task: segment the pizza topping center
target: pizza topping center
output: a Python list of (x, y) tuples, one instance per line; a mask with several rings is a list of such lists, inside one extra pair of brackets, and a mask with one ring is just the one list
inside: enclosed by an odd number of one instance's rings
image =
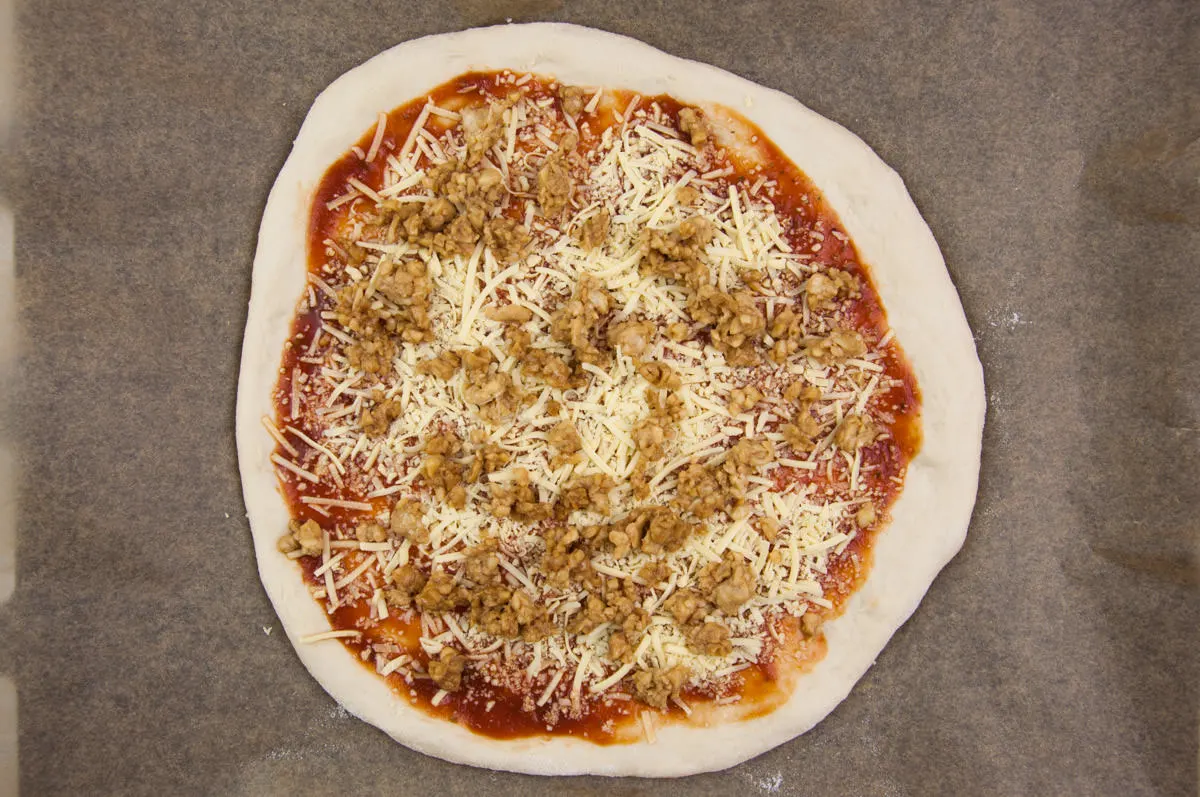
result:
[(547, 730), (602, 710), (640, 706), (689, 712), (689, 701), (736, 702), (743, 672), (816, 643), (821, 620), (853, 586), (867, 536), (885, 520), (908, 461), (900, 426), (917, 413), (911, 379), (890, 334), (860, 308), (875, 297), (837, 221), (773, 176), (759, 148), (734, 146), (720, 119), (665, 98), (648, 99), (502, 74), (465, 76), (422, 105), (408, 128), (350, 156), (374, 177), (339, 179), (323, 194), (309, 289), (279, 384), (275, 457), (296, 518), (278, 548), (305, 566), (313, 594), (367, 663), (412, 691), (431, 684), (433, 706), (493, 705), (502, 693)]

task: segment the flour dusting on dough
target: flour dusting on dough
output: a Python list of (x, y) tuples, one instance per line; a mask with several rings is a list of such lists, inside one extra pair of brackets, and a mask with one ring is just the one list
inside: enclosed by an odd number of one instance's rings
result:
[(784, 779), (781, 771), (777, 771), (768, 775), (757, 777), (750, 776), (750, 780), (759, 792), (766, 794), (778, 794), (781, 790)]
[(1012, 331), (1021, 326), (1024, 326), (1032, 323), (1028, 319), (1024, 318), (1020, 312), (1009, 308), (1006, 308), (990, 312), (987, 317), (987, 322), (990, 327), (1002, 329), (1006, 331)]

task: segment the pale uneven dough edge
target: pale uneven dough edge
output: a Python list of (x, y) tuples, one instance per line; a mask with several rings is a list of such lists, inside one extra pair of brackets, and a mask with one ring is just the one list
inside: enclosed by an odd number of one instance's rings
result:
[[(322, 686), (350, 711), (413, 749), (454, 762), (527, 773), (679, 776), (727, 768), (808, 731), (843, 699), (917, 605), (937, 573), (962, 545), (975, 500), (984, 412), (982, 371), (967, 322), (937, 245), (898, 176), (853, 134), (783, 94), (703, 64), (673, 57), (632, 39), (577, 26), (541, 23), (471, 30), (410, 41), (390, 49), (339, 78), (316, 99), (270, 194), (260, 229), (238, 387), (237, 444), (245, 500), (262, 582), (300, 659)], [(892, 525), (876, 541), (873, 569), (865, 585), (850, 599), (843, 615), (825, 627), (830, 650), (781, 709), (756, 720), (704, 728), (677, 726), (659, 729), (657, 743), (605, 747), (562, 737), (505, 741), (487, 739), (413, 709), (335, 642), (299, 645), (298, 637), (329, 628), (326, 616), (304, 589), (297, 566), (278, 555), (274, 545), (287, 524), (287, 512), (268, 458), (274, 444), (258, 420), (268, 414), (281, 351), (304, 283), (308, 205), (323, 171), (372, 125), (378, 111), (394, 107), (471, 68), (531, 70), (577, 84), (610, 86), (730, 106), (757, 123), (822, 190), (871, 268), (891, 322), (916, 371), (924, 397), (924, 445), (909, 471), (906, 489), (894, 508)]]

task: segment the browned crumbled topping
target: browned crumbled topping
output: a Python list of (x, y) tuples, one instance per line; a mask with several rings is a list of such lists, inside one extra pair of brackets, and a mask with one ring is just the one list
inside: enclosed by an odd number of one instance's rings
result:
[(586, 104), (584, 99), (586, 95), (585, 89), (575, 86), (561, 85), (558, 90), (558, 96), (561, 102), (562, 109), (565, 114), (569, 116), (574, 117), (581, 113)]
[(412, 596), (421, 591), (427, 580), (427, 576), (414, 565), (406, 564), (393, 570), (389, 577), (391, 583), (397, 588), (406, 591)]
[(470, 600), (472, 611), (470, 619), (472, 623), (479, 623), (485, 620), (485, 616), (489, 620), (495, 619), (488, 616), (491, 610), (502, 610), (512, 598), (513, 591), (505, 582), (499, 573), (498, 558), (491, 557), (492, 561), (497, 564), (494, 573), (488, 574), (492, 577), (486, 579), (466, 590)]
[(667, 364), (660, 362), (644, 362), (638, 368), (638, 373), (655, 388), (671, 390), (678, 390), (683, 386), (678, 374)]
[(808, 356), (824, 364), (834, 364), (843, 362), (848, 358), (860, 356), (866, 352), (866, 346), (861, 336), (858, 332), (841, 328), (834, 328), (827, 337), (812, 337), (804, 339), (803, 343)]
[(493, 516), (500, 518), (508, 517), (520, 522), (534, 522), (547, 519), (551, 515), (552, 504), (538, 502), (537, 492), (531, 483), (528, 471), (523, 468), (513, 468), (511, 472), (514, 478), (510, 483), (493, 482), (489, 485), (491, 498), (490, 503), (490, 510)]
[(451, 160), (430, 170), (425, 179), (426, 187), (434, 193), (434, 199), (422, 203), (388, 198), (378, 205), (379, 224), (387, 229), (385, 240), (392, 243), (399, 237), (444, 256), (454, 254), (469, 255), (491, 226), (501, 220), (492, 218), (505, 192), (502, 175), (496, 169), (479, 167), (477, 158), (470, 154), (466, 162)]
[(670, 568), (664, 560), (660, 559), (654, 559), (644, 565), (638, 572), (638, 577), (650, 587), (654, 587), (664, 582), (669, 578), (670, 572)]
[(477, 585), (482, 586), (500, 582), (500, 570), (497, 541), (493, 537), (466, 551), (462, 567), (462, 574), (464, 578)]
[(505, 350), (506, 354), (515, 358), (520, 361), (530, 349), (531, 341), (531, 336), (528, 331), (512, 326), (504, 328)]
[(576, 476), (564, 487), (559, 499), (560, 512), (566, 514), (578, 510), (607, 514), (611, 511), (611, 503), (610, 494), (615, 485), (609, 476), (601, 474), (592, 474), (584, 476)]
[(640, 357), (650, 345), (655, 333), (654, 325), (646, 321), (625, 320), (610, 325), (607, 332), (607, 339), (610, 347), (620, 348), (623, 353), (631, 357)]
[(544, 606), (538, 604), (523, 590), (512, 590), (503, 586), (493, 586), (473, 594), (470, 621), (493, 636), (511, 639), (519, 638), (529, 643), (535, 642), (554, 632), (555, 627)]
[(367, 250), (359, 245), (351, 238), (341, 238), (339, 241), (340, 248), (343, 252), (343, 258), (347, 266), (348, 265), (357, 267), (363, 264), (366, 259), (367, 254)]
[(611, 311), (613, 303), (611, 296), (595, 277), (585, 274), (578, 281), (574, 295), (560, 306), (552, 317), (551, 332), (554, 339), (567, 344), (573, 348), (576, 356), (580, 361), (600, 366), (607, 362), (607, 356), (597, 347), (593, 339), (602, 319)]
[(577, 381), (569, 364), (560, 356), (546, 349), (536, 348), (529, 348), (523, 355), (521, 359), (521, 366), (524, 374), (530, 378), (537, 380), (551, 387), (564, 390), (575, 386)]
[(746, 286), (751, 292), (762, 295), (767, 295), (773, 293), (765, 282), (767, 275), (764, 271), (752, 268), (738, 269), (738, 276), (744, 282)]
[(675, 199), (677, 204), (681, 206), (687, 206), (692, 204), (699, 199), (700, 193), (694, 186), (688, 185), (679, 186), (675, 191)]
[(551, 470), (556, 470), (563, 465), (569, 463), (575, 464), (583, 461), (583, 455), (579, 453), (582, 449), (582, 441), (573, 423), (565, 419), (547, 433), (547, 444), (557, 451), (550, 461)]
[(578, 144), (578, 137), (572, 133), (567, 133), (560, 139), (558, 149), (545, 160), (537, 175), (537, 194), (538, 202), (544, 216), (551, 218), (558, 216), (568, 205), (573, 185), (567, 155)]
[(766, 327), (766, 323), (751, 294), (742, 290), (725, 293), (711, 285), (701, 285), (688, 299), (687, 310), (695, 322), (707, 325), (715, 325), (711, 332), (711, 340), (714, 346), (723, 353), (731, 366), (748, 366), (757, 365), (761, 359), (754, 345), (761, 339)]
[(798, 380), (787, 387), (784, 394), (785, 399), (798, 402), (799, 406), (791, 422), (779, 428), (786, 442), (797, 452), (804, 453), (812, 451), (816, 446), (817, 441), (823, 434), (824, 425), (813, 413), (813, 407), (822, 395), (820, 389), (811, 385), (805, 386), (802, 381)]
[(871, 444), (879, 434), (877, 427), (867, 418), (861, 415), (852, 414), (843, 419), (841, 424), (834, 433), (833, 440), (834, 445), (843, 450), (853, 451)]
[(523, 225), (512, 219), (505, 217), (499, 217), (487, 221), (483, 229), (484, 244), (491, 249), (499, 262), (504, 263), (514, 260), (528, 244), (531, 239), (529, 232)]
[(695, 589), (685, 588), (676, 591), (664, 602), (664, 607), (680, 627), (703, 621), (711, 610), (711, 606)]
[(647, 418), (637, 422), (631, 431), (632, 438), (639, 452), (643, 458), (642, 462), (652, 462), (662, 459), (665, 455), (665, 448), (668, 435), (669, 427), (659, 419), (653, 418)]
[(410, 540), (415, 544), (424, 544), (429, 542), (429, 532), (422, 519), (423, 511), (421, 502), (408, 498), (399, 500), (390, 513), (389, 527), (392, 534), (397, 537)]
[(815, 636), (822, 623), (822, 616), (814, 612), (810, 611), (804, 614), (801, 618), (800, 623), (801, 630), (804, 636), (808, 638)]
[(435, 433), (427, 437), (424, 447), (425, 457), (421, 464), (421, 479), (434, 493), (437, 498), (444, 501), (454, 508), (461, 509), (465, 506), (466, 492), (463, 483), (463, 467), (452, 459), (462, 453), (461, 439), (451, 431)]
[(753, 525), (760, 535), (769, 542), (775, 541), (781, 528), (779, 521), (773, 518), (764, 516), (757, 518)]
[(683, 665), (677, 665), (669, 670), (657, 668), (646, 669), (636, 672), (632, 677), (633, 693), (638, 699), (655, 708), (662, 709), (666, 707), (670, 698), (677, 695), (689, 676), (688, 670)]
[(399, 335), (404, 342), (417, 343), (432, 340), (431, 322), (429, 316), (430, 298), (432, 289), (425, 265), (419, 260), (410, 260), (398, 263), (388, 259), (381, 262), (374, 277), (375, 291), (396, 305), (398, 310), (383, 316), (385, 326), (389, 332)]
[(530, 626), (538, 616), (539, 612), (544, 615), (546, 610), (536, 605), (533, 600), (525, 590), (519, 588), (509, 599), (508, 604), (500, 614), (498, 625), (503, 625), (507, 633), (503, 635), (514, 637), (521, 633), (521, 626)]
[(447, 228), (445, 233), (439, 233), (432, 236), (420, 235), (416, 237), (416, 242), (431, 249), (443, 255), (451, 255), (456, 254), (465, 256), (470, 254), (477, 244), (480, 232), (471, 222), (468, 215), (463, 214), (456, 217)]
[(640, 507), (607, 527), (606, 539), (611, 546), (614, 557), (621, 558), (634, 551), (655, 555), (678, 551), (699, 526), (680, 519), (677, 512), (666, 506)]
[(704, 655), (717, 656), (725, 656), (732, 652), (732, 647), (729, 628), (721, 623), (713, 621), (685, 628), (685, 636), (688, 648), (694, 652)]
[(375, 543), (387, 541), (388, 534), (382, 525), (374, 522), (361, 522), (356, 526), (355, 533), (355, 538), (361, 542), (370, 542)]
[(444, 197), (440, 197), (426, 203), (420, 212), (421, 220), (425, 228), (432, 231), (440, 231), (458, 214), (454, 203)]
[[(680, 471), (678, 476), (677, 495), (674, 503), (683, 511), (690, 513), (701, 520), (705, 520), (729, 504), (729, 497), (724, 493), (729, 486), (723, 485), (720, 477), (724, 475), (721, 471), (708, 468), (698, 463), (693, 463)], [(735, 492), (734, 497), (735, 503), (742, 497)]]
[(610, 635), (608, 641), (608, 648), (607, 655), (612, 661), (624, 664), (632, 660), (635, 649), (624, 632), (618, 631)]
[(302, 551), (304, 556), (319, 556), (323, 549), (323, 532), (319, 525), (313, 520), (307, 520), (302, 523), (294, 519), (289, 522), (289, 532), (278, 539), (277, 548), (284, 553), (290, 553), (297, 550)]
[(573, 423), (568, 420), (564, 420), (550, 430), (547, 434), (546, 439), (547, 443), (563, 454), (572, 454), (581, 450), (582, 442), (577, 430)]
[(743, 604), (754, 596), (755, 576), (753, 570), (741, 555), (731, 551), (726, 551), (720, 562), (709, 563), (701, 569), (697, 582), (700, 591), (712, 603), (728, 615), (736, 615)]
[(391, 362), (396, 352), (395, 336), (406, 342), (417, 343), (432, 340), (429, 312), (431, 287), (424, 264), (417, 259), (400, 263), (386, 259), (377, 266), (373, 279), (353, 282), (339, 289), (333, 311), (334, 319), (356, 339), (346, 347), (346, 356), (353, 367), (371, 374), (385, 374), (391, 370)]
[(826, 272), (818, 272), (809, 277), (804, 286), (807, 303), (810, 309), (835, 309), (839, 300), (850, 298), (857, 298), (861, 296), (858, 280), (846, 271), (834, 268)]
[(774, 341), (770, 350), (770, 358), (776, 363), (781, 364), (785, 362), (789, 356), (799, 350), (803, 338), (802, 319), (792, 308), (786, 308), (776, 313), (771, 322), (768, 331)]
[(571, 633), (582, 634), (589, 633), (606, 621), (605, 611), (608, 607), (601, 596), (594, 594), (590, 594), (585, 599), (580, 612), (574, 616), (568, 628)]
[(363, 432), (370, 436), (377, 436), (384, 435), (389, 431), (391, 424), (401, 413), (401, 407), (400, 402), (394, 399), (386, 399), (377, 402), (372, 406), (364, 409), (360, 418), (360, 425)]
[(378, 205), (379, 223), (387, 228), (385, 240), (390, 243), (400, 238), (444, 256), (456, 254), (467, 255), (474, 249), (490, 208), (502, 192), (499, 185), (490, 174), (484, 181), (496, 190), (483, 189), (486, 193), (475, 198), (468, 212), (459, 213), (459, 205), (446, 195), (448, 174), (466, 175), (465, 167), (456, 161), (438, 167), (427, 176), (427, 183), (440, 195), (425, 203), (386, 199)]
[(698, 109), (686, 107), (680, 110), (678, 115), (680, 131), (689, 137), (693, 146), (702, 147), (709, 139), (710, 131), (707, 123)]
[(813, 415), (808, 407), (805, 406), (798, 410), (791, 423), (781, 425), (780, 430), (785, 440), (796, 452), (803, 453), (811, 452), (815, 447), (817, 440), (822, 434), (823, 426), (819, 420)]
[(511, 460), (511, 454), (495, 444), (487, 443), (476, 449), (471, 465), (465, 480), (469, 483), (478, 482), (483, 476), (499, 470), (508, 464)]
[(489, 103), (488, 107), (466, 108), (461, 113), (461, 127), (464, 133), (467, 150), (467, 160), (470, 165), (478, 164), (488, 151), (503, 137), (505, 128), (502, 114), (518, 100), (520, 95), (514, 94), (502, 101)]
[(640, 500), (649, 497), (650, 493), (650, 482), (648, 461), (644, 458), (639, 458), (635, 463), (630, 475), (629, 480), (632, 491), (634, 497)]
[(685, 409), (682, 399), (672, 392), (648, 389), (645, 394), (650, 418), (665, 424), (676, 422), (682, 419)]
[(691, 331), (688, 325), (682, 322), (675, 322), (668, 325), (666, 329), (666, 334), (667, 338), (675, 342), (681, 342), (691, 336)]
[(677, 551), (700, 527), (696, 524), (682, 520), (676, 511), (668, 507), (650, 507), (635, 511), (641, 532), (640, 547), (643, 553), (655, 555)]
[(522, 324), (532, 319), (533, 313), (529, 308), (512, 303), (504, 305), (490, 305), (484, 309), (484, 314), (488, 319), (499, 322), (513, 324)]
[(729, 450), (725, 462), (720, 467), (727, 472), (744, 476), (752, 473), (762, 466), (770, 462), (773, 456), (773, 448), (771, 442), (765, 439), (742, 438)]
[(430, 659), (428, 666), (428, 673), (437, 685), (448, 692), (457, 691), (461, 686), (462, 676), (467, 664), (467, 658), (451, 647), (443, 647), (437, 659)]
[(464, 350), (457, 353), (469, 379), (477, 379), (488, 374), (495, 361), (495, 357), (490, 349), (484, 346), (480, 346), (473, 350)]
[(416, 597), (414, 602), (422, 611), (439, 613), (451, 611), (464, 606), (469, 602), (464, 590), (456, 583), (454, 576), (444, 571), (434, 571)]
[(860, 528), (868, 528), (876, 522), (877, 514), (874, 504), (868, 503), (862, 506), (856, 513), (854, 518), (856, 525)]
[(546, 574), (548, 583), (558, 589), (566, 589), (573, 583), (594, 583), (595, 576), (590, 564), (591, 542), (600, 532), (603, 527), (552, 526), (544, 533), (545, 550), (541, 563), (541, 570)]
[(483, 217), (477, 211), (485, 215), (504, 194), (503, 175), (494, 168), (474, 168), (459, 161), (451, 160), (433, 169), (426, 176), (427, 185), (436, 194), (447, 199), (456, 207), (463, 207), (466, 216), (475, 216), (471, 219), (473, 228), (482, 226)]
[(643, 244), (645, 250), (640, 263), (640, 270), (645, 274), (670, 278), (681, 281), (688, 287), (694, 290), (709, 283), (711, 278), (708, 265), (704, 261), (704, 250), (714, 233), (711, 223), (703, 217), (694, 217), (681, 222), (675, 230), (667, 231), (651, 229), (644, 234)]
[(694, 463), (679, 471), (676, 502), (682, 511), (690, 513), (702, 521), (721, 510), (733, 518), (743, 514), (746, 491), (746, 476), (771, 460), (773, 453), (770, 441), (743, 439), (729, 450), (724, 462), (714, 468)]
[(516, 590), (509, 605), (509, 610), (515, 615), (523, 642), (532, 643), (555, 633), (557, 629), (544, 606), (535, 603), (533, 599), (523, 590)]
[[(646, 392), (649, 415), (636, 423), (630, 432), (641, 457), (631, 477), (631, 482), (636, 497), (643, 498), (648, 494), (649, 486), (646, 477), (646, 464), (662, 459), (666, 452), (666, 442), (674, 437), (675, 431), (673, 424), (681, 418), (684, 410), (682, 401), (675, 393), (665, 390), (660, 391), (650, 388)], [(659, 380), (674, 384), (673, 380), (669, 377)], [(651, 374), (661, 377), (661, 372)], [(679, 379), (672, 373), (675, 381)]]
[(610, 228), (611, 218), (609, 211), (605, 208), (601, 208), (582, 223), (576, 232), (579, 243), (585, 250), (592, 250), (602, 246), (607, 240)]
[(396, 352), (395, 342), (390, 336), (374, 328), (368, 333), (347, 345), (345, 350), (348, 361), (352, 367), (369, 374), (384, 376), (390, 372)]
[(468, 382), (463, 389), (463, 398), (469, 403), (477, 406), (481, 417), (490, 424), (500, 423), (511, 418), (529, 401), (529, 397), (514, 384), (511, 374), (501, 371), (492, 371), (482, 376), (468, 377)]
[(414, 596), (421, 592), (428, 578), (412, 564), (397, 567), (390, 575), (390, 580), (393, 586), (384, 590), (384, 598), (388, 605), (403, 609), (409, 608), (413, 604)]
[(420, 374), (432, 375), (444, 381), (450, 380), (457, 371), (461, 364), (461, 359), (455, 351), (447, 351), (437, 356), (418, 363), (415, 370)]
[(569, 629), (572, 633), (587, 634), (605, 622), (613, 623), (629, 636), (638, 635), (649, 625), (649, 615), (641, 608), (636, 585), (629, 580), (608, 579), (604, 584), (603, 594), (594, 591), (589, 594), (580, 612), (572, 619)]
[(788, 385), (784, 392), (783, 396), (786, 401), (793, 402), (811, 403), (821, 400), (821, 389), (813, 385), (808, 385), (802, 380), (797, 380)]
[[(421, 208), (420, 203), (408, 202), (389, 198), (378, 204), (375, 209), (377, 214), (373, 220), (387, 243), (395, 243), (400, 237), (401, 232), (407, 235), (407, 231), (403, 226), (411, 216), (419, 216)], [(364, 256), (358, 259), (360, 265), (365, 258), (365, 250)], [(420, 220), (415, 223), (419, 226)]]
[(735, 388), (731, 391), (727, 407), (731, 415), (738, 415), (748, 411), (764, 398), (763, 392), (751, 384), (743, 388)]

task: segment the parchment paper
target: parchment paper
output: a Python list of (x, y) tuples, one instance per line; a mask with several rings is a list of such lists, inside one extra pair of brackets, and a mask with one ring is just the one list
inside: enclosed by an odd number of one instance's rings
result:
[[(1200, 597), (1196, 557), (1200, 446), (1200, 6), (1189, 2), (843, 2), (645, 3), (608, 0), (426, 3), (58, 2), (21, 3), (17, 39), (20, 79), (16, 150), (7, 154), (0, 187), (15, 207), (20, 368), (6, 430), (17, 442), (18, 534), (16, 593), (0, 610), (0, 671), (17, 683), (22, 794), (235, 794), (661, 795), (1195, 794), (1196, 786)], [(256, 229), (267, 192), (313, 97), (337, 75), (402, 39), (506, 19), (572, 21), (635, 36), (675, 54), (709, 62), (788, 93), (858, 133), (903, 175), (942, 247), (978, 339), (990, 400), (979, 502), (967, 543), (850, 698), (813, 732), (732, 771), (671, 782), (539, 779), (461, 768), (412, 753), (337, 709), (296, 660), (257, 581), (233, 451), (234, 389)]]

